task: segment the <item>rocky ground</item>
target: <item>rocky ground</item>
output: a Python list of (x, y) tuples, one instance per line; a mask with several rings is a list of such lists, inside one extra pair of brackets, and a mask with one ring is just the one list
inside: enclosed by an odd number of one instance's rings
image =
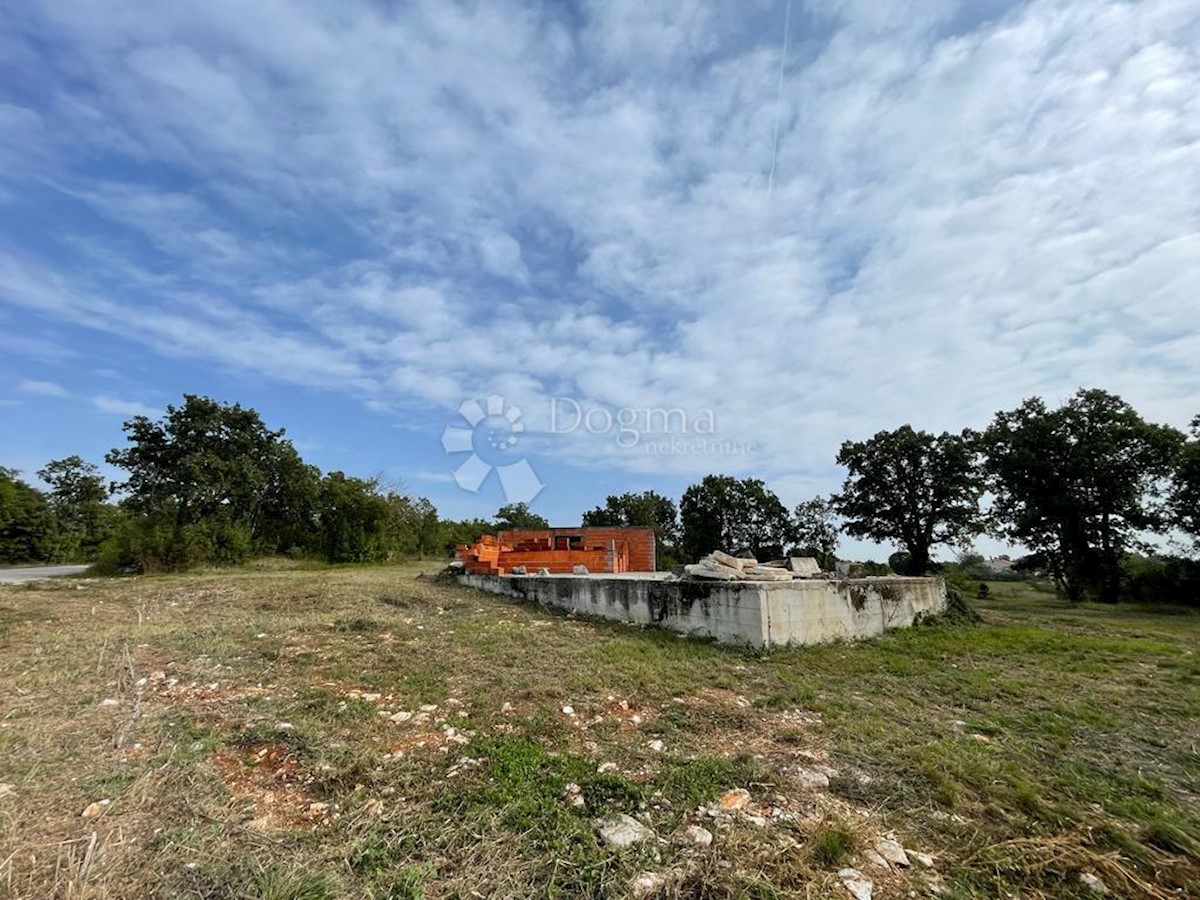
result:
[(550, 897), (751, 897), (1068, 896), (1177, 897), (1200, 892), (1199, 727), (1200, 617), (1155, 611), (1064, 607), (1051, 597), (995, 586), (981, 626), (933, 625), (860, 644), (756, 654), (607, 622), (582, 621), (416, 576), (420, 567), (312, 569), (266, 564), (247, 570), (176, 577), (71, 580), (0, 589), (0, 891), (16, 897)]

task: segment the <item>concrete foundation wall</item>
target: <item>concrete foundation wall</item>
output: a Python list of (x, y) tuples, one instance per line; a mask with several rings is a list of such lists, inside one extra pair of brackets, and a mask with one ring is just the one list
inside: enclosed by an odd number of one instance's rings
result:
[(790, 582), (714, 582), (666, 580), (654, 577), (558, 576), (501, 576), (464, 574), (458, 578), (462, 584), (495, 593), (604, 618), (654, 625), (689, 635), (757, 646), (785, 646), (872, 637), (892, 628), (908, 627), (919, 614), (941, 612), (946, 604), (945, 584), (940, 578), (797, 579)]

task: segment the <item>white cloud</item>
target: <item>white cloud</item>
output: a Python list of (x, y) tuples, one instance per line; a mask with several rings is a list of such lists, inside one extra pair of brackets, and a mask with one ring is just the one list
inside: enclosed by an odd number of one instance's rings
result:
[(93, 407), (101, 412), (128, 418), (143, 416), (156, 419), (162, 413), (162, 409), (152, 407), (135, 400), (124, 399), (103, 395), (99, 395), (92, 398), (91, 402)]
[(484, 235), (479, 241), (480, 263), (483, 270), (499, 277), (522, 283), (528, 280), (529, 274), (523, 261), (520, 243), (505, 231)]
[(40, 380), (24, 380), (17, 387), (20, 392), (44, 397), (66, 398), (71, 396), (70, 392), (56, 382)]
[[(78, 264), (13, 253), (0, 259), (1, 301), (61, 321), (121, 334), (165, 352), (345, 392), (386, 411), (433, 403), (451, 412), (461, 399), (501, 390), (540, 429), (550, 395), (613, 406), (713, 408), (722, 437), (761, 445), (751, 460), (632, 456), (598, 440), (565, 441), (555, 450), (563, 460), (690, 474), (736, 465), (779, 483), (788, 499), (836, 486), (832, 458), (840, 441), (909, 421), (932, 430), (975, 425), (1034, 392), (1058, 398), (1087, 383), (1112, 388), (1152, 415), (1183, 425), (1200, 407), (1200, 331), (1193, 316), (1200, 277), (1200, 12), (1190, 0), (1036, 0), (984, 21), (973, 4), (931, 3), (900, 13), (873, 2), (797, 9), (784, 88), (774, 190), (766, 195), (778, 82), (782, 5), (588, 4), (575, 19), (546, 4), (349, 6), (337, 16), (279, 0), (246, 8), (219, 2), (186, 8), (80, 2), (46, 4), (31, 28), (65, 48), (38, 112), (14, 107), (0, 121), (17, 140), (13, 173), (39, 176), (104, 217), (113, 230), (70, 233)], [(118, 162), (96, 179), (88, 148)], [(170, 176), (139, 176), (148, 161)]]

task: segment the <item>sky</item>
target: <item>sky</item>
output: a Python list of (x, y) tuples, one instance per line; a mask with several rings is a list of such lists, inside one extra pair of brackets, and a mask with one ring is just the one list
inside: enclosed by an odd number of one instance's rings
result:
[(490, 516), (507, 500), (524, 499), (556, 524), (571, 524), (610, 493), (653, 488), (673, 497), (708, 472), (763, 478), (788, 505), (840, 487), (839, 444), (907, 423), (936, 432), (980, 426), (1034, 394), (1056, 404), (1082, 386), (1115, 390), (1150, 419), (1184, 427), (1200, 408), (1200, 6), (1194, 0), (880, 3), (875, 0), (590, 3), (208, 2), (201, 4), (0, 0), (0, 429), (0, 463), (32, 473), (49, 459), (75, 453), (97, 462), (123, 439), (121, 422), (197, 393), (254, 407), (322, 469), (383, 476), (453, 517)]

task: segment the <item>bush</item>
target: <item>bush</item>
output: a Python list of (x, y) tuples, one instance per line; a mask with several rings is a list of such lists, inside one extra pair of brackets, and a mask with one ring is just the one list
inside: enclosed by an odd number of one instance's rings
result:
[(1171, 556), (1143, 556), (1130, 554), (1122, 561), (1121, 599), (1130, 602), (1177, 604), (1196, 607), (1200, 605), (1200, 560)]
[(148, 573), (185, 570), (200, 565), (238, 565), (251, 557), (252, 543), (249, 528), (239, 524), (208, 521), (177, 527), (165, 515), (123, 519), (101, 546), (95, 571), (101, 574)]
[(52, 512), (44, 494), (19, 479), (17, 471), (0, 467), (0, 562), (9, 563), (48, 561), (54, 557), (58, 532)]
[(973, 626), (982, 623), (982, 617), (970, 604), (960, 591), (948, 585), (947, 590), (947, 605), (942, 612), (934, 614), (920, 613), (914, 623), (921, 626)]

